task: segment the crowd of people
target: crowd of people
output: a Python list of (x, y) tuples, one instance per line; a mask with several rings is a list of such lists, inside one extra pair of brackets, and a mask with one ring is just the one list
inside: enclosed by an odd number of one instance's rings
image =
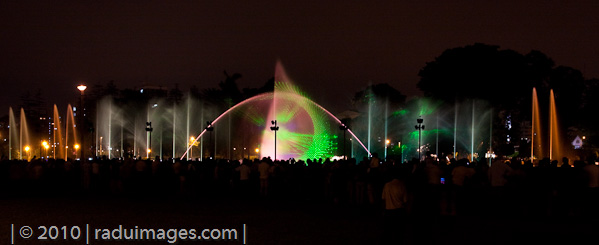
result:
[(235, 160), (172, 161), (100, 158), (84, 162), (56, 159), (43, 159), (35, 158), (31, 161), (5, 160), (0, 161), (0, 188), (2, 196), (116, 195), (130, 197), (183, 195), (199, 198), (237, 198), (241, 199), (264, 198), (294, 199), (383, 210), (393, 216), (408, 214), (427, 215), (549, 215), (572, 216), (596, 215), (599, 202), (599, 167), (595, 156), (572, 162), (564, 158), (561, 163), (544, 159), (534, 165), (530, 162), (494, 159), (490, 165), (485, 159), (479, 162), (466, 159), (435, 158), (429, 154), (421, 161), (398, 162), (393, 159), (381, 160), (374, 154), (371, 158), (340, 160), (319, 159), (274, 161), (268, 158)]

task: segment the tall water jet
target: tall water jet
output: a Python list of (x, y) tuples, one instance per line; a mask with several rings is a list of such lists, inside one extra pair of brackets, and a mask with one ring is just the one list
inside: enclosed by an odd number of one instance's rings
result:
[(367, 141), (368, 151), (371, 151), (371, 138), (372, 120), (372, 106), (374, 98), (372, 91), (369, 91), (369, 94), (367, 95), (368, 111), (368, 126)]
[[(535, 157), (535, 148), (537, 148), (537, 155), (543, 156), (541, 144), (542, 140), (540, 132), (541, 130), (539, 107), (537, 93), (536, 88), (533, 87), (532, 96), (532, 116), (531, 121), (532, 119), (531, 128), (531, 162), (534, 162)], [(535, 146), (535, 143), (540, 145), (538, 147)]]
[(387, 155), (388, 141), (389, 140), (388, 133), (388, 114), (389, 100), (387, 95), (385, 106), (385, 116), (384, 129), (384, 133), (385, 137), (384, 141), (383, 141), (385, 145), (384, 146), (385, 150), (384, 153), (384, 157), (385, 161), (387, 159)]
[(172, 130), (172, 158), (174, 162), (174, 160), (176, 156), (176, 125), (177, 121), (176, 120), (176, 102), (173, 102), (173, 107)]
[[(30, 146), (29, 137), (29, 132), (27, 124), (26, 119), (25, 113), (23, 108), (21, 108), (20, 113), (20, 158), (22, 161), (23, 157), (22, 151), (25, 150), (28, 155), (31, 149), (32, 150)], [(27, 160), (29, 160), (29, 156), (27, 156)]]
[[(16, 134), (16, 121), (14, 115), (14, 113), (12, 107), (9, 107), (9, 127), (8, 125), (9, 131), (9, 147), (8, 152), (9, 156), (9, 160), (12, 160), (12, 147), (13, 137), (15, 137), (16, 136), (12, 134)], [(14, 133), (12, 132), (15, 131)]]
[[(19, 127), (19, 159), (23, 161), (23, 149), (28, 154), (31, 149), (29, 146), (29, 129), (27, 129), (27, 120), (25, 116), (25, 109), (24, 111), (22, 107), (21, 109), (21, 113)], [(29, 155), (27, 159), (28, 161), (29, 159)]]
[(552, 159), (558, 159), (562, 157), (561, 146), (560, 148), (561, 143), (559, 133), (557, 115), (555, 102), (555, 98), (554, 93), (552, 88), (550, 91), (550, 118), (549, 147), (550, 145), (549, 152), (549, 158)]
[(62, 130), (59, 113), (56, 104), (54, 104), (53, 109), (53, 129), (52, 127), (53, 133), (53, 155), (54, 159), (57, 159), (57, 147), (58, 149), (58, 156), (59, 158), (63, 156), (64, 156), (64, 152), (62, 134)]
[(454, 158), (458, 159), (457, 158), (457, 134), (458, 116), (458, 109), (457, 98), (454, 103), (455, 103), (454, 110), (454, 131), (453, 152)]
[(488, 166), (491, 166), (492, 162), (492, 158), (494, 157), (493, 146), (493, 136), (492, 138), (493, 132), (493, 109), (491, 109), (489, 115), (490, 113), (489, 122), (489, 153), (487, 157), (488, 159)]
[(113, 157), (111, 156), (112, 150), (112, 99), (109, 100), (108, 117), (108, 142), (107, 146), (108, 152), (108, 159), (110, 159)]
[[(65, 148), (67, 152), (67, 154), (65, 154), (65, 162), (68, 158), (69, 136), (69, 128), (72, 133), (71, 139), (72, 138), (73, 139), (72, 144), (73, 146), (77, 145), (77, 144), (76, 127), (72, 106), (68, 103), (67, 110), (67, 116), (65, 126)], [(76, 149), (76, 146), (72, 148), (76, 150)]]
[(475, 153), (474, 149), (475, 139), (474, 141), (475, 135), (475, 100), (473, 100), (472, 103), (472, 112), (471, 121), (472, 119), (471, 126), (471, 138), (470, 161), (472, 162), (474, 161)]

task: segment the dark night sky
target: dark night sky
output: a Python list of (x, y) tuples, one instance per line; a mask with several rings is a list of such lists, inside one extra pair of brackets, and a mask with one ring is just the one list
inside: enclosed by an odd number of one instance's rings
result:
[(114, 80), (119, 88), (140, 87), (143, 81), (154, 85), (173, 86), (176, 82), (184, 90), (195, 84), (201, 88), (216, 87), (218, 82), (224, 79), (223, 70), (242, 73), (239, 88), (260, 86), (273, 75), (277, 58), (282, 61), (289, 76), (317, 102), (335, 112), (345, 109), (354, 93), (366, 87), (370, 80), (374, 83), (388, 82), (406, 95), (420, 95), (416, 87), (418, 70), (446, 49), (481, 42), (526, 53), (532, 49), (543, 51), (558, 64), (581, 69), (587, 78), (599, 76), (599, 1), (436, 1), (245, 1), (17, 1), (5, 0), (0, 2), (0, 79), (2, 86), (0, 97), (0, 115), (7, 114), (9, 105), (17, 106), (25, 89), (42, 90), (49, 103), (65, 104), (77, 99), (76, 85), (82, 80), (89, 85)]

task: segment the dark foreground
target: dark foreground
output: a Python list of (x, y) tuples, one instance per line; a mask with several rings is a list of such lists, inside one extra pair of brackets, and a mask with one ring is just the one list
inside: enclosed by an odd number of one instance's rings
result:
[[(60, 237), (54, 242), (36, 240), (41, 231), (37, 226), (48, 226), (66, 227), (79, 226), (83, 232), (87, 223), (92, 231), (99, 228), (114, 229), (121, 225), (126, 228), (136, 227), (161, 229), (180, 228), (194, 229), (215, 228), (235, 228), (241, 230), (246, 223), (246, 244), (380, 244), (383, 227), (381, 208), (361, 208), (331, 204), (319, 204), (309, 201), (292, 201), (288, 200), (223, 198), (207, 200), (200, 198), (173, 197), (169, 198), (142, 198), (86, 196), (56, 198), (46, 197), (13, 197), (0, 199), (0, 244), (11, 244), (11, 224), (14, 224), (14, 244), (86, 244), (85, 240), (64, 240)], [(599, 222), (598, 218), (574, 217), (552, 218), (501, 216), (483, 214), (468, 216), (418, 216), (410, 215), (403, 220), (406, 228), (404, 242), (408, 244), (506, 244), (510, 243), (555, 244), (564, 242), (568, 244), (595, 244), (599, 239)], [(88, 244), (170, 244), (166, 241), (153, 242), (145, 241), (99, 241), (92, 238)], [(241, 235), (238, 241), (179, 241), (178, 244), (244, 244)], [(27, 240), (18, 237), (19, 228), (26, 225), (32, 227), (34, 232), (33, 239)]]

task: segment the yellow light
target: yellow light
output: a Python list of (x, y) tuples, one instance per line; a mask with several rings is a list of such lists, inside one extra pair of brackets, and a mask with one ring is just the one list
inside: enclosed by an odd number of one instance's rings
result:
[(259, 153), (260, 151), (259, 147), (258, 149), (257, 147), (255, 150), (256, 153)]
[(47, 141), (43, 141), (42, 144), (44, 147), (47, 146), (48, 146), (48, 142)]
[(25, 146), (24, 148), (27, 153), (30, 149), (30, 147), (29, 146)]
[(80, 145), (79, 144), (75, 144), (74, 147), (76, 150), (80, 148)]
[(49, 149), (49, 145), (45, 144), (47, 145), (44, 145), (45, 150), (46, 149)]
[(582, 136), (582, 139), (585, 140), (586, 138), (586, 136)]
[(387, 146), (389, 143), (390, 145), (390, 140), (388, 138), (386, 141)]
[(83, 85), (79, 85), (78, 87), (77, 85), (77, 89), (81, 91), (82, 92), (86, 90), (87, 86)]
[(191, 136), (190, 138), (190, 142), (194, 142), (195, 141), (195, 137)]
[(151, 153), (151, 149), (147, 149), (147, 153)]

